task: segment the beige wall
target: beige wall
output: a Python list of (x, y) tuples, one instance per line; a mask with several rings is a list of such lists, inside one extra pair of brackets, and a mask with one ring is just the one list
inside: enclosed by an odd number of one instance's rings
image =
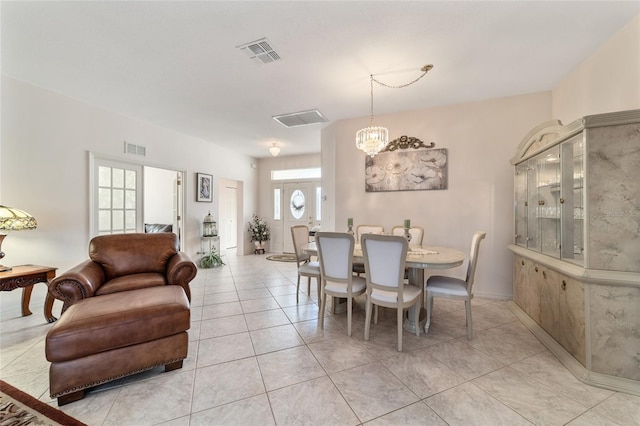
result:
[(559, 119), (565, 124), (587, 115), (640, 108), (640, 15), (638, 15), (574, 70), (553, 89), (552, 108), (552, 115), (554, 119)]
[[(391, 139), (403, 135), (418, 137), (425, 142), (436, 142), (436, 148), (446, 148), (448, 152), (448, 189), (437, 191), (413, 191), (366, 193), (364, 179), (365, 154), (355, 148), (355, 132), (368, 124), (366, 118), (338, 121), (323, 132), (323, 150), (336, 150), (334, 159), (323, 157), (323, 170), (335, 167), (335, 194), (327, 193), (327, 203), (335, 203), (336, 230), (345, 230), (347, 217), (353, 217), (355, 224), (381, 224), (389, 231), (393, 225), (401, 225), (403, 219), (410, 218), (413, 224), (423, 226), (425, 230), (424, 244), (449, 246), (468, 252), (473, 231), (481, 230), (487, 231), (487, 238), (482, 244), (476, 284), (476, 295), (511, 298), (512, 268), (512, 257), (506, 248), (513, 240), (513, 171), (509, 161), (522, 138), (533, 126), (550, 119), (551, 93), (540, 93), (378, 116), (374, 117), (376, 124), (389, 127)], [(463, 268), (458, 268), (455, 274), (463, 273)]]
[[(89, 151), (121, 161), (138, 161), (146, 165), (185, 171), (185, 197), (186, 201), (184, 250), (192, 256), (200, 249), (200, 224), (210, 208), (215, 215), (218, 194), (214, 193), (214, 203), (195, 203), (195, 172), (212, 173), (216, 182), (221, 177), (244, 182), (244, 198), (240, 201), (246, 208), (245, 220), (248, 221), (257, 204), (257, 170), (251, 168), (251, 158), (208, 142), (97, 108), (66, 97), (7, 78), (2, 78), (1, 194), (1, 203), (23, 209), (34, 215), (39, 223), (35, 231), (13, 232), (5, 239), (2, 248), (6, 255), (2, 262), (9, 265), (29, 263), (52, 265), (63, 271), (86, 258), (89, 238)], [(123, 141), (146, 146), (148, 155), (143, 158), (123, 154)]]

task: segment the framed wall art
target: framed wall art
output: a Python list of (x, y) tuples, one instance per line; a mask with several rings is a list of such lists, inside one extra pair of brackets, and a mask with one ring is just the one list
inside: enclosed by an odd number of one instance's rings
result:
[(365, 192), (433, 190), (440, 190), (447, 189), (447, 170), (448, 156), (447, 149), (431, 149), (435, 146), (433, 142), (426, 144), (416, 138), (404, 136), (390, 142), (387, 147), (373, 158), (367, 156), (365, 162)]
[(196, 202), (213, 202), (213, 182), (212, 175), (201, 173), (196, 173), (197, 182), (196, 189), (197, 187)]

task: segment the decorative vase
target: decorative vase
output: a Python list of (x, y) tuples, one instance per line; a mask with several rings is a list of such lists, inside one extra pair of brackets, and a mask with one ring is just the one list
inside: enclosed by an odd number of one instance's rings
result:
[(263, 249), (264, 247), (264, 241), (254, 241), (254, 242), (256, 249)]

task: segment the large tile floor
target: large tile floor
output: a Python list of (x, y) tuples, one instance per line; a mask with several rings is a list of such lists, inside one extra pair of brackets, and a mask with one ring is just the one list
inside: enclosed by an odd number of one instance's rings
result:
[[(636, 425), (640, 424), (640, 398), (593, 387), (580, 383), (515, 318), (504, 301), (473, 299), (474, 339), (466, 340), (463, 303), (436, 299), (431, 333), (417, 337), (405, 332), (402, 353), (396, 351), (395, 312), (382, 309), (379, 323), (372, 326), (370, 342), (363, 341), (364, 316), (362, 299), (358, 299), (354, 314), (353, 337), (346, 336), (346, 314), (326, 314), (324, 331), (317, 326), (318, 308), (314, 282), (309, 296), (305, 284), (298, 304), (295, 295), (296, 268), (294, 263), (270, 262), (263, 256), (225, 256), (225, 267), (200, 271), (192, 286), (192, 321), (189, 354), (182, 369), (167, 373), (159, 368), (93, 389), (83, 400), (61, 407), (63, 411), (91, 425), (315, 425), (385, 425), (500, 425)], [(52, 405), (57, 405), (48, 395), (48, 364), (44, 355), (44, 339), (49, 326), (41, 315), (46, 286), (39, 284), (34, 291), (31, 317), (20, 317), (20, 291), (1, 292), (0, 378)]]

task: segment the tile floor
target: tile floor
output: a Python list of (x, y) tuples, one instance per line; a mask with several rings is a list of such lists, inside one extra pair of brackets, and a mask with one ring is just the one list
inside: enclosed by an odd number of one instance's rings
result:
[[(61, 407), (63, 411), (91, 425), (332, 425), (500, 425), (640, 425), (640, 398), (593, 387), (580, 383), (519, 323), (504, 301), (473, 299), (474, 339), (466, 340), (463, 303), (436, 299), (431, 333), (417, 337), (404, 332), (403, 353), (396, 352), (395, 311), (381, 309), (379, 325), (372, 325), (370, 341), (363, 341), (364, 318), (363, 299), (358, 299), (354, 312), (353, 337), (346, 336), (346, 315), (327, 312), (324, 331), (317, 326), (318, 308), (314, 282), (309, 295), (305, 287), (297, 305), (295, 292), (296, 264), (266, 261), (264, 256), (225, 256), (225, 267), (200, 271), (191, 286), (193, 294), (189, 354), (182, 369), (167, 373), (159, 368), (93, 389), (83, 400)], [(41, 315), (46, 286), (39, 284), (34, 291), (31, 317), (20, 317), (20, 290), (0, 293), (0, 378), (49, 404), (57, 405), (48, 395), (48, 364), (44, 355), (44, 339), (49, 326)]]

